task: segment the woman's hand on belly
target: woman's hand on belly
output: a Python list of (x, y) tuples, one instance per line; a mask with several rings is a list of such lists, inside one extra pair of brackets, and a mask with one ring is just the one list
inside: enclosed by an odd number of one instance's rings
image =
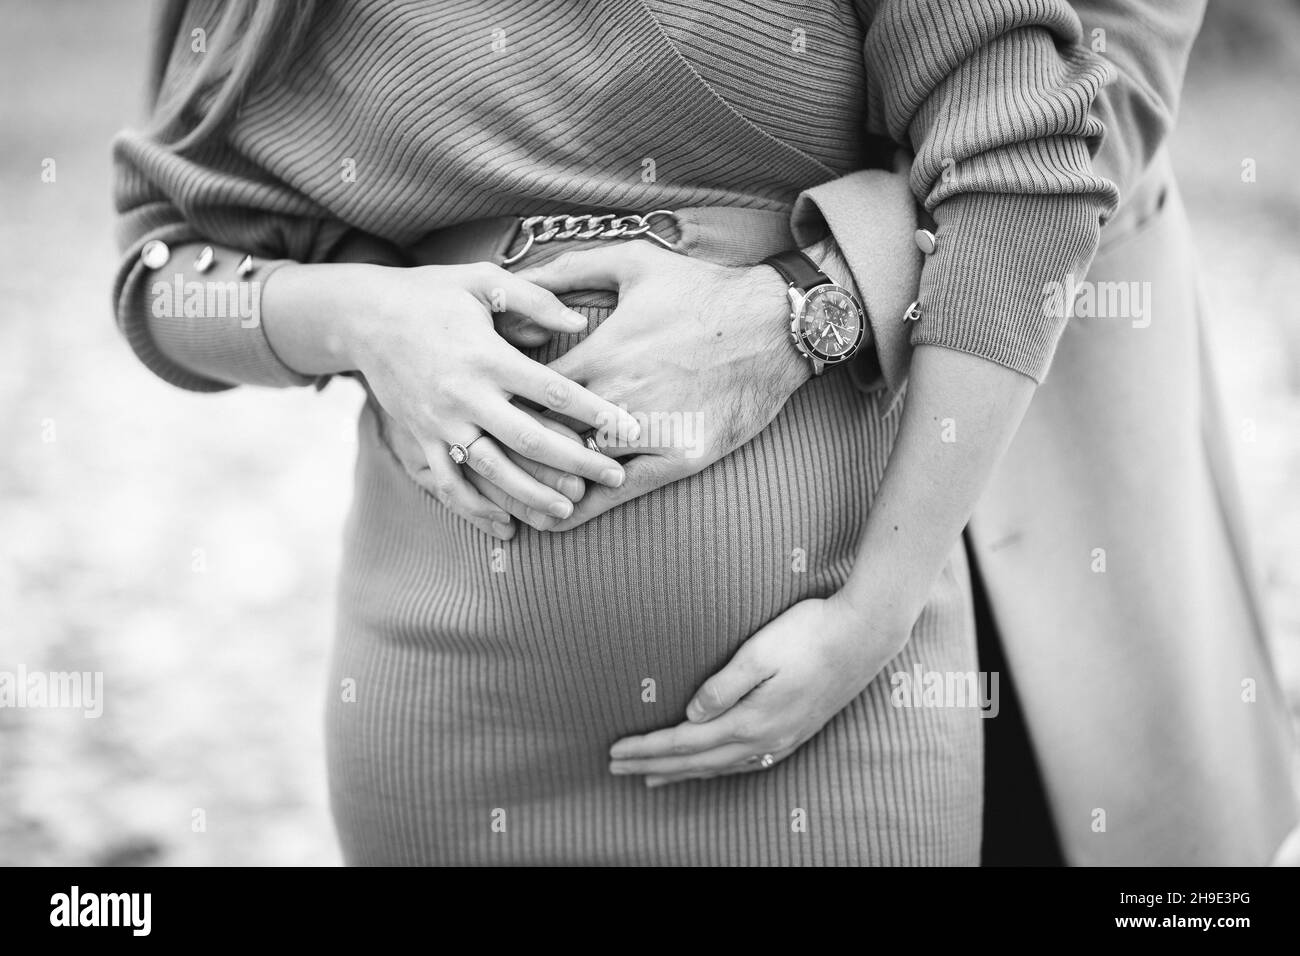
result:
[(648, 786), (764, 769), (763, 757), (772, 756), (768, 766), (787, 757), (821, 730), (828, 721), (864, 690), (884, 666), (906, 643), (909, 627), (885, 622), (871, 623), (846, 602), (834, 596), (828, 599), (809, 599), (794, 605), (744, 643), (725, 667), (702, 685), (687, 708), (687, 721), (669, 728), (617, 741), (610, 750), (610, 773), (645, 775)]
[[(625, 473), (618, 463), (585, 447), (570, 430), (514, 403), (519, 398), (590, 426), (635, 433), (636, 422), (618, 408), (545, 365), (530, 360), (496, 334), (493, 311), (521, 314), (535, 324), (565, 332), (587, 327), (585, 318), (569, 310), (551, 293), (489, 263), (404, 269), (340, 264), (285, 266), (271, 282), (280, 341), (309, 374), (356, 369), (391, 420), (388, 438), (414, 480), (450, 508), (486, 532), (508, 538), (513, 532), (510, 514), (544, 527), (570, 515), (582, 489), (565, 491), (582, 478), (613, 485), (621, 485)], [(453, 444), (466, 451), (462, 465), (448, 455)]]
[(611, 290), (619, 293), (618, 307), (592, 334), (550, 365), (553, 370), (630, 412), (641, 423), (640, 438), (630, 442), (598, 429), (596, 442), (613, 456), (635, 455), (625, 462), (627, 479), (621, 486), (591, 488), (572, 513), (552, 530), (568, 530), (622, 503), (699, 472), (747, 442), (768, 426), (792, 393), (810, 377), (811, 370), (789, 341), (786, 285), (771, 267), (727, 268), (677, 254), (640, 240), (565, 254), (542, 265), (522, 270), (516, 275), (556, 293), (586, 290)]
[[(539, 530), (546, 530), (557, 525), (560, 519), (555, 513), (546, 513), (508, 493), (473, 469), (463, 469), (464, 476), (486, 501), (476, 503), (481, 507), (485, 504), (497, 505), (497, 513), (488, 521), (483, 518), (472, 502), (457, 494), (442, 495), (436, 485), (442, 470), (433, 471), (425, 448), (409, 428), (394, 422), (386, 429), (386, 442), (409, 477), (417, 484), (434, 494), (452, 511), (501, 541), (513, 538), (515, 529), (512, 518), (516, 518)], [(581, 478), (530, 459), (507, 447), (504, 456), (531, 477), (576, 503), (584, 496), (587, 485)], [(544, 428), (580, 445), (583, 441), (578, 434), (560, 422), (542, 415), (528, 407), (520, 406), (521, 410)]]

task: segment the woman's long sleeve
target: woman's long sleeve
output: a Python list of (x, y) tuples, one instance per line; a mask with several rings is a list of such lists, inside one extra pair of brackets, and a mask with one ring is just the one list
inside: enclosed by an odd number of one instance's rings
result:
[[(1082, 26), (1082, 42), (1102, 55), (1113, 67), (1112, 80), (1100, 89), (1092, 103), (1092, 117), (1105, 131), (1100, 150), (1091, 158), (1094, 172), (1114, 184), (1122, 196), (1135, 186), (1173, 129), (1189, 54), (1205, 13), (1205, 0), (1170, 5), (1159, 0), (1071, 0)], [(799, 196), (794, 219), (796, 236), (811, 237), (828, 227), (844, 254), (868, 302), (876, 332), (875, 341), (887, 382), (896, 388), (907, 374), (908, 342), (897, 326), (907, 304), (917, 298), (921, 258), (914, 248), (897, 199), (898, 177), (877, 171), (859, 171), (810, 189)], [(942, 335), (943, 329), (926, 322), (929, 335)], [(981, 350), (989, 358), (996, 354), (996, 344)], [(939, 269), (931, 269), (931, 282), (941, 281)], [(883, 308), (883, 320), (873, 314)]]
[(1101, 223), (1115, 210), (1119, 197), (1114, 184), (1092, 172), (1091, 155), (1099, 146), (1104, 127), (1090, 111), (1100, 89), (1114, 75), (1108, 64), (1083, 47), (1080, 21), (1066, 0), (985, 0), (979, 4), (932, 0), (884, 0), (867, 6), (868, 28), (864, 50), (868, 82), (869, 131), (913, 147), (912, 190), (936, 220), (937, 248), (925, 261), (911, 343), (942, 346), (977, 355), (1042, 381), (1067, 318), (1048, 307), (1050, 288), (1085, 273), (1098, 245)]
[[(261, 286), (277, 268), (291, 261), (319, 261), (346, 230), (342, 224), (326, 225), (313, 205), (282, 186), (257, 177), (251, 170), (240, 170), (237, 156), (228, 151), (194, 158), (181, 157), (144, 135), (124, 132), (113, 143), (118, 244), (122, 254), (113, 287), (114, 311), (119, 327), (140, 360), (166, 382), (194, 391), (219, 391), (243, 384), (283, 387), (311, 384), (316, 379), (296, 373), (275, 356), (260, 321)], [(205, 243), (228, 246), (238, 258), (251, 253), (255, 268), (246, 276), (234, 277), (232, 261), (201, 274), (175, 253), (163, 268), (149, 270), (141, 260), (141, 249), (155, 238), (174, 250), (186, 244)]]

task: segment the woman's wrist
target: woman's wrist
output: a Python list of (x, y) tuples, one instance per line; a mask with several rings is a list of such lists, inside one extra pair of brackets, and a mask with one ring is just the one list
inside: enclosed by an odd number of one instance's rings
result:
[(904, 619), (881, 608), (866, 606), (845, 587), (824, 600), (825, 613), (818, 637), (826, 643), (821, 644), (836, 656), (833, 661), (836, 670), (856, 675), (858, 690), (864, 689), (879, 672), (884, 663), (898, 654), (908, 641), (916, 617)]
[(874, 574), (859, 573), (855, 571), (840, 589), (828, 598), (838, 613), (860, 622), (863, 632), (876, 635), (893, 634), (908, 634), (923, 610), (928, 594), (912, 585), (905, 574), (878, 573)]
[(268, 342), (285, 364), (304, 375), (324, 375), (357, 370), (364, 346), (364, 323), (368, 315), (367, 304), (376, 300), (374, 284), (382, 267), (373, 264), (326, 264), (291, 264), (280, 267), (268, 280), (262, 290), (262, 321)]

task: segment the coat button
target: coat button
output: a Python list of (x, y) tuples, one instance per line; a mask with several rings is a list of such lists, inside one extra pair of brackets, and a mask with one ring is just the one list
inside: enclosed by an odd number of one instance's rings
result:
[(144, 266), (151, 270), (157, 270), (166, 265), (170, 257), (170, 250), (166, 243), (155, 239), (148, 242), (141, 248), (140, 259)]
[(918, 247), (924, 254), (929, 255), (935, 251), (937, 244), (937, 238), (934, 233), (926, 229), (918, 229), (914, 234), (914, 239)]

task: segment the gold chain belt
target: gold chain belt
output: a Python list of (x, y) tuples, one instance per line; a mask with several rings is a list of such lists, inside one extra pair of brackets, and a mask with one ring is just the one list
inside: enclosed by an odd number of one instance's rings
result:
[(597, 214), (530, 216), (519, 220), (519, 229), (525, 242), (518, 252), (502, 260), (502, 265), (509, 266), (521, 260), (535, 244), (561, 240), (585, 239), (628, 239), (642, 237), (654, 240), (670, 250), (674, 248), (674, 244), (651, 230), (652, 221), (658, 218), (671, 218), (678, 227), (676, 211), (661, 209), (643, 214)]

